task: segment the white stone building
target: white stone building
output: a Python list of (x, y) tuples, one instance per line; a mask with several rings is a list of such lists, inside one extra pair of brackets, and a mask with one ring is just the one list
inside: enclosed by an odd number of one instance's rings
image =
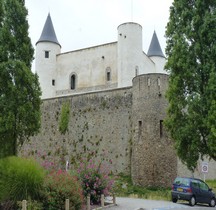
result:
[(135, 76), (148, 73), (167, 73), (164, 71), (165, 57), (160, 46), (156, 33), (154, 32), (147, 55), (142, 48), (142, 28), (139, 24), (131, 22), (121, 24), (118, 28), (118, 41), (88, 48), (61, 53), (61, 46), (56, 36), (50, 14), (48, 14), (41, 36), (36, 44), (36, 53), (35, 68), (38, 75), (40, 84), (42, 89), (42, 99), (51, 98), (58, 96), (69, 95), (73, 94), (99, 90), (104, 90), (132, 86), (132, 80)]

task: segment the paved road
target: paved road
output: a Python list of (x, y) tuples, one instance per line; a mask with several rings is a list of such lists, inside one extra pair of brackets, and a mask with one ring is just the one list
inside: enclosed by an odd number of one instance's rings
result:
[(127, 198), (123, 198), (117, 197), (116, 200), (117, 206), (108, 208), (107, 210), (171, 210), (196, 210), (216, 210), (216, 206), (215, 208), (210, 208), (209, 206), (205, 205), (195, 205), (194, 207), (190, 207), (187, 203), (174, 203), (166, 201), (157, 201), (141, 199)]

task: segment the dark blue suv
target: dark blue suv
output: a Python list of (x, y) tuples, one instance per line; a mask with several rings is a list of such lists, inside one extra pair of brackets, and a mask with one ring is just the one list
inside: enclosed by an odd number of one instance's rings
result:
[(197, 203), (205, 203), (210, 205), (208, 206), (214, 207), (216, 203), (215, 195), (212, 191), (212, 189), (210, 189), (206, 183), (199, 179), (191, 178), (177, 177), (174, 182), (172, 186), (172, 193), (171, 191), (172, 196), (172, 200), (175, 204), (178, 200), (185, 200), (190, 202), (188, 203), (192, 206), (193, 206)]

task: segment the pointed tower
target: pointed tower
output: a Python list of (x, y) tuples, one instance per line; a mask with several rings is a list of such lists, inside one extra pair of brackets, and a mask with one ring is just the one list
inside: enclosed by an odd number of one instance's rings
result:
[(61, 51), (61, 45), (60, 45), (56, 36), (50, 14), (48, 14), (42, 33), (39, 39), (36, 44), (36, 52), (35, 65), (36, 73), (38, 74), (39, 78), (40, 85), (42, 90), (42, 99), (54, 97), (56, 94), (55, 95), (56, 73), (56, 55), (60, 53)]
[(166, 71), (164, 69), (165, 61), (166, 63), (165, 57), (163, 53), (159, 42), (157, 36), (156, 32), (154, 31), (148, 52), (147, 54), (155, 64), (155, 73), (166, 73)]

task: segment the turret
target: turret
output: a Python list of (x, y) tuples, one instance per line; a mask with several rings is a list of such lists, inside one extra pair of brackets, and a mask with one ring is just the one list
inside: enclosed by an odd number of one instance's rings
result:
[(164, 66), (166, 61), (165, 57), (161, 49), (160, 43), (159, 43), (156, 32), (154, 31), (148, 52), (147, 54), (155, 64), (155, 73), (166, 73), (165, 69), (164, 71)]
[(118, 87), (121, 87), (132, 86), (132, 79), (135, 77), (136, 73), (142, 64), (142, 56), (143, 52), (142, 47), (142, 26), (136, 23), (128, 22), (130, 23), (125, 23), (120, 25), (118, 28), (118, 52), (117, 56), (118, 64)]
[(134, 134), (132, 140), (131, 173), (133, 184), (148, 187), (167, 187), (171, 185), (172, 181), (176, 176), (177, 166), (177, 159), (173, 144), (164, 126), (163, 121), (166, 117), (166, 109), (168, 105), (168, 102), (165, 97), (168, 86), (168, 74), (150, 73), (152, 74), (143, 74), (138, 76), (133, 79), (133, 85), (132, 89), (133, 93), (132, 112), (132, 123)]
[(40, 85), (42, 90), (42, 99), (46, 98), (50, 98), (55, 96), (56, 74), (56, 55), (60, 53), (61, 47), (57, 39), (53, 25), (50, 14), (48, 14), (42, 33), (39, 39), (36, 44), (36, 54), (35, 65), (36, 73), (38, 74), (39, 78)]

